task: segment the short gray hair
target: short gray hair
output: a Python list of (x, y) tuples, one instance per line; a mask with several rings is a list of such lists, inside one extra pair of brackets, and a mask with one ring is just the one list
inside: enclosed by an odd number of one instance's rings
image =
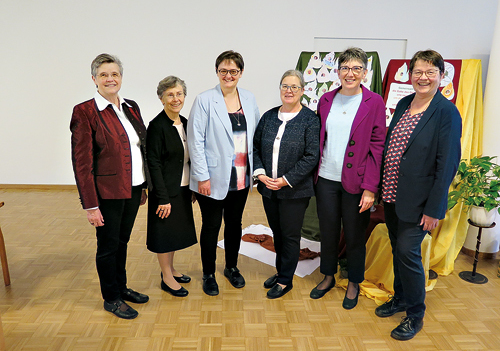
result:
[(105, 53), (99, 55), (92, 61), (91, 66), (91, 73), (93, 77), (97, 77), (97, 71), (100, 66), (105, 63), (115, 63), (119, 66), (120, 75), (123, 75), (123, 67), (122, 63), (118, 57), (116, 56)]
[(286, 71), (281, 78), (280, 82), (280, 86), (281, 84), (285, 78), (291, 76), (296, 77), (299, 79), (301, 87), (304, 88), (305, 86), (305, 82), (303, 76), (303, 75), (300, 71), (292, 69)]
[(361, 49), (357, 47), (350, 47), (347, 49), (338, 56), (338, 67), (340, 68), (342, 64), (343, 64), (352, 60), (356, 60), (361, 62), (363, 66), (364, 69), (366, 69), (368, 64), (368, 58), (366, 52)]
[(185, 82), (181, 79), (175, 76), (168, 76), (160, 81), (157, 88), (157, 94), (159, 99), (161, 99), (165, 91), (174, 87), (179, 84), (182, 88), (185, 96), (187, 96), (187, 88)]

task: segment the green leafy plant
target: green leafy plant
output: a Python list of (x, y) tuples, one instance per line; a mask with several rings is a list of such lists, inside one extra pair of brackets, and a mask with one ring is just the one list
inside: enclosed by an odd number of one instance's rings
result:
[(464, 159), (460, 162), (457, 173), (453, 183), (452, 183), (454, 190), (449, 193), (448, 198), (448, 209), (453, 208), (458, 202), (462, 201), (464, 205), (464, 211), (468, 211), (471, 206), (476, 206), (483, 207), (488, 211), (497, 208), (500, 215), (500, 166), (492, 161), (495, 157), (484, 156), (480, 157), (477, 156), (469, 160)]

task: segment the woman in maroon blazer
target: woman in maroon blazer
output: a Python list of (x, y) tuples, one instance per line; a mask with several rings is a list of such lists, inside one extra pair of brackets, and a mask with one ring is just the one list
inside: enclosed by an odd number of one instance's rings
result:
[(92, 79), (97, 88), (94, 98), (75, 106), (73, 112), (70, 127), (72, 134), (72, 158), (75, 177), (82, 205), (86, 212), (90, 224), (96, 228), (97, 246), (96, 263), (104, 304), (104, 309), (121, 318), (130, 319), (137, 317), (138, 312), (124, 302), (146, 303), (149, 297), (127, 288), (126, 267), (127, 246), (139, 206), (146, 202), (146, 180), (149, 176), (147, 172), (145, 147), (146, 143), (146, 131), (138, 106), (134, 101), (121, 98), (118, 94), (121, 87), (123, 71), (122, 64), (117, 57), (107, 54), (99, 54), (91, 64)]
[(351, 309), (356, 306), (359, 293), (359, 285), (364, 279), (365, 257), (365, 231), (369, 223), (370, 209), (373, 204), (375, 195), (378, 191), (381, 163), (385, 137), (385, 110), (382, 98), (360, 85), (367, 73), (367, 54), (359, 48), (349, 48), (338, 57), (338, 67), (341, 87), (322, 96), (318, 105), (318, 114), (321, 120), (320, 141), (320, 158), (318, 169), (316, 187), (317, 209), (319, 219), (321, 238), (321, 261), (320, 270), (325, 276), (322, 282), (311, 291), (310, 298), (317, 299), (323, 297), (335, 284), (334, 274), (337, 272), (338, 248), (342, 224), (344, 228), (349, 282), (343, 304), (344, 309)]

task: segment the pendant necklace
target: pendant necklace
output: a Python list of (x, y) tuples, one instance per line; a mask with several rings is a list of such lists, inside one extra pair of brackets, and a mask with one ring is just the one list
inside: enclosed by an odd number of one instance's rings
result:
[(229, 115), (233, 116), (233, 117), (236, 121), (237, 122), (237, 126), (241, 126), (239, 112), (241, 110), (241, 106), (235, 113), (232, 113)]
[(347, 111), (350, 107), (350, 106), (352, 103), (347, 106), (347, 108), (344, 108), (343, 99), (343, 94), (340, 94), (339, 93), (341, 102), (343, 113), (345, 115)]
[(241, 126), (240, 119), (239, 121), (239, 116), (235, 116), (239, 114), (235, 113), (232, 113), (231, 116), (233, 116), (233, 117), (236, 121), (237, 122), (237, 126)]

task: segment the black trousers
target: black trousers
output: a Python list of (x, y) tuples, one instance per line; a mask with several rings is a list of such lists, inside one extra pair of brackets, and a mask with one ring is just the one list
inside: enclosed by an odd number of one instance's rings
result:
[(101, 287), (101, 292), (104, 300), (110, 302), (120, 298), (120, 292), (127, 288), (126, 267), (127, 247), (140, 203), (142, 191), (142, 186), (136, 186), (132, 188), (132, 195), (131, 199), (99, 199), (99, 208), (104, 219), (104, 226), (98, 227), (96, 229), (97, 244), (96, 265)]
[(305, 212), (309, 202), (310, 197), (295, 199), (278, 199), (274, 190), (271, 198), (263, 197), (263, 204), (268, 222), (273, 234), (274, 245), (276, 253), (276, 267), (278, 275), (278, 283), (285, 285), (291, 284), (299, 260), (301, 231)]
[(419, 223), (404, 222), (398, 218), (395, 209), (395, 203), (384, 203), (384, 207), (385, 217), (391, 243), (393, 256), (394, 274), (394, 284), (395, 296), (405, 303), (407, 307), (407, 316), (415, 318), (423, 318), (425, 313), (425, 273), (422, 262), (421, 249), (421, 244), (427, 232), (423, 228)]
[(202, 218), (202, 227), (200, 235), (201, 258), (202, 260), (203, 274), (214, 274), (216, 269), (216, 260), (217, 242), (221, 225), (224, 217), (224, 235), (225, 257), (225, 264), (227, 268), (232, 268), (237, 267), (238, 257), (238, 253), (240, 248), (242, 232), (242, 217), (249, 191), (249, 187), (238, 191), (229, 191), (224, 200), (218, 200), (196, 193), (196, 197), (200, 207)]
[(321, 237), (321, 253), (320, 270), (323, 274), (333, 276), (338, 271), (338, 264), (339, 244), (342, 225), (343, 225), (346, 244), (347, 265), (349, 281), (356, 283), (361, 283), (364, 279), (366, 247), (365, 244), (365, 232), (368, 226), (370, 218), (370, 213), (369, 209), (359, 214), (359, 204), (363, 193), (355, 194), (351, 194), (345, 191), (340, 182), (332, 181), (319, 177), (316, 187), (317, 210), (319, 221)]

